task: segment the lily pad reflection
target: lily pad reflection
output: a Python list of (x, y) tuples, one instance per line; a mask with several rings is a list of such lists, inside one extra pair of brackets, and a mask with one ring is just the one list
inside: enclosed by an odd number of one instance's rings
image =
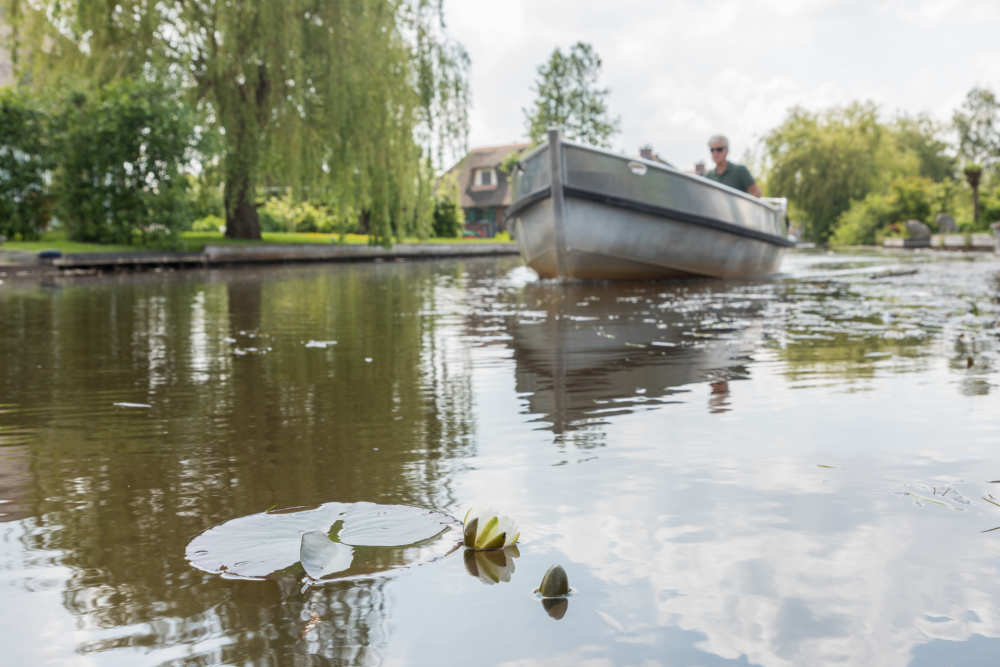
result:
[[(262, 579), (296, 564), (304, 557), (309, 561), (310, 575), (338, 572), (341, 577), (362, 573), (369, 574), (432, 560), (451, 552), (460, 536), (457, 520), (444, 513), (412, 506), (333, 502), (313, 507), (277, 510), (236, 518), (209, 529), (193, 539), (186, 548), (186, 558), (194, 567), (229, 578)], [(339, 524), (328, 549), (314, 534), (305, 541), (312, 546), (303, 553), (303, 535), (316, 532), (329, 535), (334, 524)]]

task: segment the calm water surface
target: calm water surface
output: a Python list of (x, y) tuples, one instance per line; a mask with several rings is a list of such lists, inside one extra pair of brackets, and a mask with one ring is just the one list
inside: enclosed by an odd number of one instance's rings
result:
[[(515, 260), (357, 265), (140, 275), (0, 284), (0, 663), (29, 665), (495, 665), (992, 665), (1000, 662), (1000, 533), (1000, 462), (1000, 260), (996, 256), (791, 254), (779, 279), (746, 283), (702, 282), (614, 285), (541, 283)], [(307, 590), (294, 567), (263, 581), (229, 580), (190, 566), (185, 546), (206, 529), (265, 509), (363, 501), (433, 508), (460, 517), (470, 505), (492, 504), (520, 522), (521, 544), (497, 583), (472, 575), (461, 550), (388, 571), (402, 561), (364, 556), (370, 573)], [(547, 611), (532, 592), (552, 563), (563, 564), (575, 591), (565, 607)]]

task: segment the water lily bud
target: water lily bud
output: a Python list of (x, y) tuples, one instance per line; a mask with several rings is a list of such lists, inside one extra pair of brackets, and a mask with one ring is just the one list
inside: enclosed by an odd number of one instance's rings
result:
[(477, 550), (496, 549), (509, 546), (517, 542), (519, 535), (516, 525), (509, 517), (500, 515), (492, 509), (481, 510), (471, 509), (466, 513), (463, 523), (463, 542), (466, 547)]
[(553, 565), (547, 571), (543, 577), (540, 585), (538, 591), (542, 597), (549, 598), (561, 597), (569, 594), (569, 587), (567, 575), (562, 567), (558, 565)]

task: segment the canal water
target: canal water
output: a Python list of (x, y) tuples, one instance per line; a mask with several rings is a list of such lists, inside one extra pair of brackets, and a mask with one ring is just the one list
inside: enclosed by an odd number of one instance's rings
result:
[[(993, 255), (792, 253), (778, 278), (763, 281), (614, 284), (541, 282), (515, 259), (340, 265), (147, 274), (5, 282), (0, 288), (0, 638), (4, 664), (43, 665), (994, 665), (1000, 658), (1000, 452), (1000, 259)], [(314, 584), (297, 561), (299, 533), (314, 527), (325, 532), (338, 515), (337, 533), (415, 530), (409, 544), (356, 540), (351, 568)], [(519, 523), (518, 549), (484, 555), (462, 552), (454, 520), (485, 504)], [(533, 591), (553, 563), (564, 567), (573, 593), (563, 600), (541, 600)], [(445, 516), (426, 541), (419, 522)]]

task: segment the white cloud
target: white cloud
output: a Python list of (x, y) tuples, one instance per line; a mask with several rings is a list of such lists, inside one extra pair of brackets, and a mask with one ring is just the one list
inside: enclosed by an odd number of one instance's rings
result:
[(938, 26), (950, 23), (974, 23), (1000, 20), (1000, 5), (992, 0), (891, 0), (882, 3), (881, 10), (887, 14), (902, 20)]
[(613, 141), (614, 147), (633, 152), (643, 143), (652, 142), (663, 156), (684, 168), (707, 156), (704, 148), (707, 135), (720, 130), (728, 134), (737, 154), (753, 147), (763, 134), (780, 123), (791, 105), (817, 109), (871, 98), (887, 111), (927, 112), (945, 121), (970, 87), (1000, 81), (1000, 62), (990, 26), (1000, 17), (1000, 4), (990, 1), (926, 0), (916, 3), (893, 0), (874, 5), (826, 0), (723, 0), (719, 2), (628, 0), (601, 4), (561, 0), (542, 2), (512, 1), (499, 5), (481, 0), (449, 0), (446, 7), (450, 33), (466, 46), (472, 58), (472, 145), (488, 145), (521, 139), (525, 135), (522, 109), (530, 104), (535, 70), (557, 46), (564, 48), (579, 40), (591, 42), (603, 59), (603, 82), (611, 88), (610, 111), (622, 119), (622, 131)]
[[(929, 508), (930, 518), (898, 510), (909, 502), (900, 495), (858, 494), (836, 475), (805, 469), (800, 460), (769, 457), (765, 476), (743, 465), (733, 468), (731, 485), (718, 474), (725, 461), (704, 471), (707, 487), (680, 488), (664, 465), (661, 488), (628, 488), (616, 480), (593, 494), (593, 505), (562, 512), (548, 523), (556, 549), (598, 576), (611, 599), (602, 609), (615, 616), (638, 604), (654, 604), (653, 617), (628, 624), (621, 641), (629, 641), (671, 625), (705, 635), (697, 648), (732, 661), (744, 656), (752, 664), (781, 665), (857, 664), (906, 665), (914, 649), (934, 637), (961, 642), (978, 633), (993, 638), (1000, 633), (989, 592), (968, 583), (993, 578), (995, 548), (985, 547), (981, 555), (963, 551), (962, 576), (927, 576), (927, 567), (953, 547), (935, 542), (934, 522), (950, 523), (949, 509)], [(790, 518), (797, 507), (816, 524), (831, 523), (810, 532)], [(593, 539), (593, 516), (601, 516), (600, 539)], [(647, 591), (640, 601), (629, 597), (628, 590)], [(733, 489), (753, 488), (743, 500)], [(821, 489), (816, 481), (825, 475), (829, 483)]]

